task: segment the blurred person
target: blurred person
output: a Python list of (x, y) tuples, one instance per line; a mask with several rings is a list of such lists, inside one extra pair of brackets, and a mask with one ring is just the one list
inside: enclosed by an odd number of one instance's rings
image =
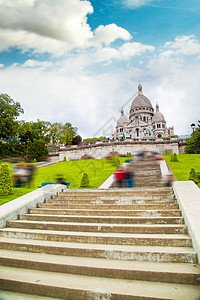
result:
[(122, 167), (120, 168), (119, 169), (115, 171), (114, 176), (114, 178), (116, 182), (118, 188), (121, 188), (125, 186), (126, 173)]
[(26, 183), (27, 181), (28, 175), (28, 171), (25, 165), (21, 164), (19, 165), (18, 165), (17, 169), (13, 176), (14, 178), (14, 187), (20, 187)]
[(126, 178), (125, 180), (127, 189), (128, 188), (133, 188), (135, 186), (135, 182), (133, 169), (130, 165), (126, 170)]
[(163, 185), (167, 187), (171, 187), (173, 182), (174, 180), (175, 182), (175, 179), (172, 173), (168, 172), (170, 173), (167, 173), (164, 177), (163, 181)]

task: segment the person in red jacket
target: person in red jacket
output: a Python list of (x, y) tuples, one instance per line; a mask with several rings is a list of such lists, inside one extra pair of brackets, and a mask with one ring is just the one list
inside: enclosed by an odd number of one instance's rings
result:
[(122, 169), (124, 168), (119, 168), (119, 169), (115, 171), (114, 176), (115, 180), (117, 184), (117, 187), (121, 188), (125, 186), (126, 172)]

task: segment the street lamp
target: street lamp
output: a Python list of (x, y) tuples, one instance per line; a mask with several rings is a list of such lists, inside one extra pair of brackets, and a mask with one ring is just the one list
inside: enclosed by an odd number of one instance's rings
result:
[(193, 122), (191, 125), (192, 131), (193, 129), (194, 140), (195, 154), (197, 154), (196, 145), (195, 135), (194, 128), (195, 130), (195, 125)]

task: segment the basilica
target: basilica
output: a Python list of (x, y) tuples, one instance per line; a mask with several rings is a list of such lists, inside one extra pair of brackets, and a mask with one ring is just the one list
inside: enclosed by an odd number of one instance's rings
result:
[(172, 127), (167, 128), (165, 119), (163, 115), (159, 110), (158, 104), (156, 104), (156, 109), (155, 113), (150, 101), (147, 97), (143, 95), (141, 82), (138, 86), (138, 95), (133, 99), (131, 107), (129, 114), (129, 120), (125, 119), (123, 107), (121, 110), (121, 116), (117, 122), (116, 130), (113, 136), (113, 140), (136, 139), (149, 140), (157, 138), (169, 137), (174, 135), (174, 128)]

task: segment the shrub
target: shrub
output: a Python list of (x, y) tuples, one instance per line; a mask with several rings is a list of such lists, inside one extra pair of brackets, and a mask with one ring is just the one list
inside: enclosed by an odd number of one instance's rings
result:
[(113, 167), (114, 165), (117, 169), (120, 165), (120, 161), (119, 157), (115, 156), (116, 157), (113, 157), (112, 161)]
[(11, 174), (8, 164), (2, 163), (0, 166), (0, 195), (7, 195), (12, 194), (13, 188), (13, 186)]
[(194, 169), (195, 168), (191, 168), (191, 171), (190, 169), (188, 180), (192, 180), (195, 184), (198, 184), (199, 183), (199, 179), (197, 174)]
[(89, 181), (88, 174), (86, 173), (84, 173), (81, 180), (80, 186), (81, 188), (84, 187), (88, 187), (89, 185)]
[(127, 152), (126, 157), (128, 158), (132, 157), (131, 156), (130, 152)]
[(66, 162), (66, 155), (63, 159), (63, 162)]
[(175, 152), (171, 157), (170, 162), (178, 162), (178, 158)]

